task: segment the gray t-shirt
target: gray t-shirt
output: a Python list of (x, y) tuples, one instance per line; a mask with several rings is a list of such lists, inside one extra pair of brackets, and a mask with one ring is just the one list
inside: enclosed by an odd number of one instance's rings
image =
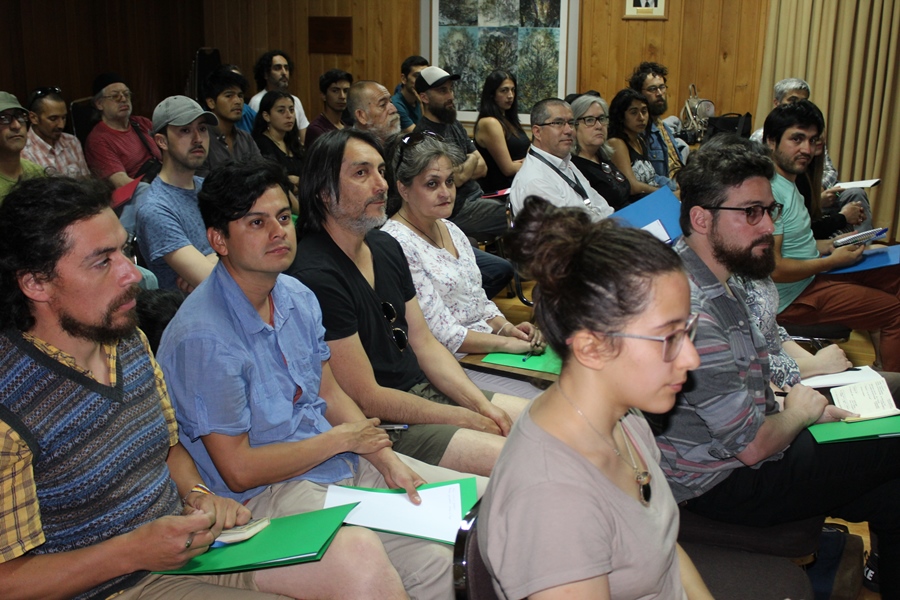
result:
[(679, 519), (676, 505), (658, 463), (660, 453), (644, 418), (629, 414), (622, 422), (635, 447), (648, 465), (651, 475), (652, 496), (649, 506), (643, 506), (635, 497), (627, 495), (586, 459), (570, 447), (535, 424), (527, 409), (515, 425), (493, 470), (489, 486), (483, 499), (478, 524), (480, 550), (494, 579), (494, 587), (500, 598), (519, 599), (539, 591), (608, 574), (612, 599), (676, 599), (687, 598), (681, 583), (676, 546)]

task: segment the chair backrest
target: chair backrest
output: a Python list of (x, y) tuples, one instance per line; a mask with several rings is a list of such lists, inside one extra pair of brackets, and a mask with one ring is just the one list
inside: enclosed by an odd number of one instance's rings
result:
[(74, 134), (83, 146), (89, 133), (96, 123), (93, 119), (93, 114), (94, 110), (92, 97), (86, 97), (74, 100), (70, 103), (71, 121)]
[(481, 556), (478, 545), (476, 521), (480, 505), (480, 500), (463, 519), (455, 542), (453, 570), (454, 586), (457, 600), (499, 600), (494, 591), (491, 577)]

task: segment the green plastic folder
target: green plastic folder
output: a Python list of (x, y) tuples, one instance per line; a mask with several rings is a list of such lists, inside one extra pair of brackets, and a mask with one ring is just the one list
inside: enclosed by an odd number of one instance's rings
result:
[(900, 415), (854, 422), (839, 422), (816, 424), (809, 427), (810, 432), (818, 443), (825, 443), (871, 439), (882, 437), (900, 437)]
[(272, 519), (270, 525), (248, 540), (213, 549), (192, 559), (180, 569), (160, 572), (166, 574), (202, 574), (244, 571), (320, 560), (348, 514), (355, 507), (355, 503), (305, 513)]
[(487, 363), (559, 375), (562, 363), (560, 358), (553, 350), (548, 347), (541, 355), (533, 355), (524, 360), (525, 356), (520, 354), (494, 353), (487, 354), (481, 361)]

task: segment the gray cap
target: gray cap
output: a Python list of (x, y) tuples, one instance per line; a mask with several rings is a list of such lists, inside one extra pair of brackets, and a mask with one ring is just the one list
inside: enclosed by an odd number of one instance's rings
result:
[(18, 109), (24, 113), (28, 114), (28, 111), (22, 107), (15, 95), (5, 92), (0, 92), (0, 112), (2, 112), (11, 109)]
[(206, 111), (194, 100), (188, 97), (179, 95), (166, 98), (158, 104), (153, 113), (151, 134), (156, 134), (169, 125), (181, 126), (190, 124), (200, 116), (204, 116), (205, 123), (213, 126), (218, 125), (218, 119), (213, 113)]
[(451, 74), (441, 68), (434, 66), (430, 66), (420, 71), (415, 83), (415, 88), (417, 93), (422, 93), (434, 87), (440, 86), (445, 82), (458, 80), (462, 77), (458, 74)]

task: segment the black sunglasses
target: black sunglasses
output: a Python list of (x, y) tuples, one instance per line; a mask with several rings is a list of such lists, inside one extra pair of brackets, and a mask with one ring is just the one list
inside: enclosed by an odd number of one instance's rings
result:
[(420, 143), (427, 138), (431, 138), (444, 143), (444, 137), (432, 131), (423, 130), (404, 136), (401, 140), (401, 144), (397, 164), (398, 166), (402, 164), (403, 154), (406, 148), (411, 148)]
[[(396, 345), (401, 352), (405, 350), (408, 345), (408, 335), (404, 330), (398, 327), (391, 327), (391, 333)], [(384, 316), (390, 326), (397, 320), (397, 314), (396, 310), (390, 302), (382, 301), (381, 305)]]
[(28, 97), (27, 104), (29, 110), (33, 112), (34, 104), (40, 99), (50, 95), (56, 95), (62, 97), (62, 90), (57, 87), (42, 87), (34, 90)]

